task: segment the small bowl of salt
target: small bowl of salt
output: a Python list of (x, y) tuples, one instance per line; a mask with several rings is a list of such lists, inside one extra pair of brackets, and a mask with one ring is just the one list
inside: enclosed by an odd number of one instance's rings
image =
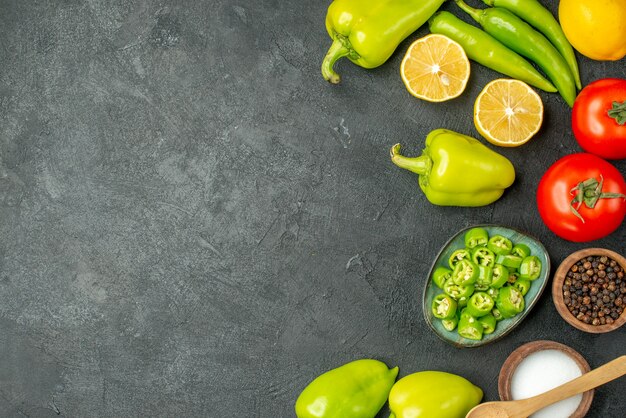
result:
[[(538, 395), (574, 379), (590, 371), (590, 367), (586, 360), (576, 351), (566, 345), (552, 341), (542, 340), (528, 343), (519, 347), (507, 358), (500, 371), (498, 383), (499, 397), (504, 401), (523, 399)], [(581, 394), (573, 396), (542, 409), (535, 413), (529, 418), (583, 418), (589, 410), (595, 392), (591, 390)]]

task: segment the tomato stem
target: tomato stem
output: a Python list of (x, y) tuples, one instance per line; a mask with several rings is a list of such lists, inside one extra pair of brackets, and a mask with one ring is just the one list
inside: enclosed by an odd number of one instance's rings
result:
[(614, 119), (620, 125), (626, 125), (626, 101), (620, 103), (615, 100), (612, 104), (612, 108), (607, 112), (608, 116)]
[(605, 198), (621, 198), (626, 200), (626, 195), (621, 193), (607, 192), (602, 192), (603, 182), (603, 177), (600, 175), (600, 181), (594, 178), (591, 178), (577, 184), (578, 185), (570, 190), (570, 194), (574, 195), (574, 197), (570, 203), (570, 209), (584, 224), (585, 221), (578, 211), (582, 205), (584, 203), (588, 208), (593, 209), (599, 200)]

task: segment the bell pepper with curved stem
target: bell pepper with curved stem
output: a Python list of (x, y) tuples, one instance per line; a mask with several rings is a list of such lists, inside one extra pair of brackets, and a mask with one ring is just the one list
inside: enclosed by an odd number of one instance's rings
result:
[(490, 204), (499, 199), (507, 188), (512, 185), (515, 179), (515, 169), (508, 159), (492, 150), (474, 138), (445, 129), (436, 129), (429, 133), (421, 156), (412, 158), (406, 157), (400, 154), (401, 144), (394, 145), (390, 151), (392, 162), (396, 165), (419, 175), (419, 185), (429, 201), (435, 205), (476, 207)]
[(339, 367), (323, 373), (306, 386), (297, 399), (295, 406), (295, 411), (298, 418), (324, 418), (337, 417), (354, 418), (375, 417), (385, 403), (398, 373), (398, 366), (390, 369), (382, 362), (372, 359), (363, 359), (350, 362)]
[(421, 371), (409, 375), (402, 378), (393, 386), (389, 395), (389, 407), (391, 411), (389, 418), (464, 418), (469, 411), (480, 402), (483, 396), (483, 391), (461, 376), (439, 371)]
[(335, 84), (340, 82), (340, 77), (333, 69), (335, 62), (342, 57), (346, 57), (354, 63), (364, 68), (375, 68), (385, 63), (402, 41), (426, 22), (446, 0), (335, 0), (328, 8), (326, 19), (326, 29), (333, 42), (323, 61), (321, 69), (323, 77), (328, 81)]

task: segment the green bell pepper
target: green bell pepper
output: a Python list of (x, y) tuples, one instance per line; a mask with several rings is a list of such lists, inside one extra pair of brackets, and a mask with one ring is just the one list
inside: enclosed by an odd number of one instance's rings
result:
[(351, 362), (326, 372), (314, 379), (300, 394), (295, 404), (295, 410), (297, 418), (333, 418), (337, 417), (352, 418), (374, 418), (385, 403), (398, 373), (398, 367), (390, 369), (382, 362), (372, 359), (363, 359)]
[(486, 246), (489, 238), (487, 230), (480, 227), (476, 227), (469, 230), (465, 233), (464, 238), (465, 247), (469, 249), (473, 249), (482, 246)]
[(512, 286), (506, 286), (501, 289), (496, 299), (496, 307), (501, 314), (503, 318), (511, 318), (524, 310), (525, 304), (524, 297), (520, 291), (520, 290)]
[(433, 283), (441, 289), (443, 289), (445, 282), (451, 278), (452, 270), (443, 266), (439, 266), (434, 270), (432, 277)]
[(421, 371), (402, 378), (393, 386), (389, 395), (389, 407), (391, 411), (389, 418), (464, 418), (469, 411), (480, 402), (483, 396), (483, 391), (463, 377), (449, 373), (438, 371)]
[(375, 68), (386, 62), (401, 42), (426, 22), (446, 0), (335, 0), (328, 8), (325, 22), (327, 31), (333, 42), (323, 61), (321, 70), (324, 78), (330, 82), (335, 84), (340, 82), (340, 76), (334, 71), (333, 66), (338, 59), (346, 57), (354, 63), (364, 68)]
[(392, 162), (399, 167), (409, 170), (419, 175), (419, 186), (431, 203), (436, 205), (476, 207), (491, 204), (501, 197), (505, 189), (513, 184), (515, 177), (514, 167), (508, 159), (492, 150), (474, 138), (445, 129), (435, 129), (427, 136), (421, 157), (410, 158), (400, 154), (400, 144), (394, 145), (390, 151)]
[(434, 316), (439, 319), (450, 319), (454, 317), (456, 313), (457, 307), (457, 302), (450, 296), (446, 294), (440, 294), (433, 298), (433, 301), (431, 307), (433, 315)]

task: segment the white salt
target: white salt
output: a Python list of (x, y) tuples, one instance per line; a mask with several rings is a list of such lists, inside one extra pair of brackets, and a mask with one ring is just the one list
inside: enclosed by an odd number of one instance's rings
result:
[[(563, 384), (577, 377), (581, 376), (582, 372), (577, 364), (570, 356), (559, 350), (550, 349), (536, 352), (525, 358), (517, 367), (512, 377), (511, 386), (511, 395), (514, 400), (523, 399), (538, 395)], [(534, 414), (529, 418), (568, 418), (578, 407), (582, 399), (582, 393), (549, 406)]]

